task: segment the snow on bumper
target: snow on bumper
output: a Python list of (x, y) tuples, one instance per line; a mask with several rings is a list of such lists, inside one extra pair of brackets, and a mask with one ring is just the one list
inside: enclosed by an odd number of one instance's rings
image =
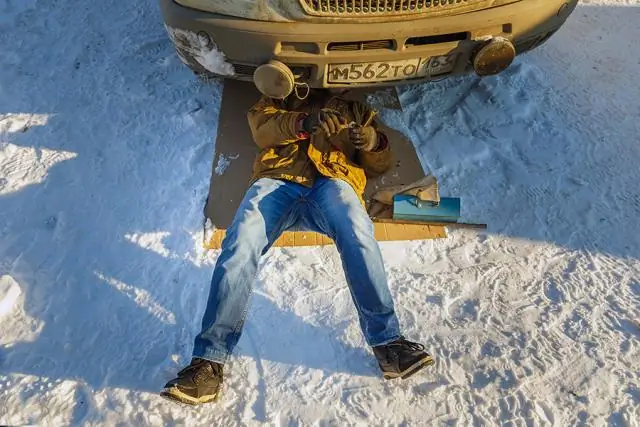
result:
[[(196, 70), (201, 68), (205, 71), (218, 75), (231, 77), (235, 75), (235, 71), (233, 65), (227, 62), (225, 55), (222, 53), (206, 34), (199, 34), (192, 31), (175, 28), (165, 24), (165, 27), (172, 41), (181, 60), (187, 65)], [(193, 64), (195, 60), (198, 64)]]

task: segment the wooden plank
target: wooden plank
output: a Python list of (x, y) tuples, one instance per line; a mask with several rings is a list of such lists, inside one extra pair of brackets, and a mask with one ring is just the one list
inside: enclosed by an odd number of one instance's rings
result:
[(439, 227), (463, 228), (480, 229), (487, 229), (487, 224), (473, 223), (450, 222), (428, 221), (413, 220), (399, 219), (381, 218), (375, 217), (377, 218), (372, 218), (375, 223), (392, 223), (397, 224), (420, 225)]
[[(432, 226), (409, 224), (391, 224), (375, 223), (375, 236), (378, 241), (400, 241), (423, 240), (446, 238), (447, 236), (445, 228), (441, 226)], [(310, 232), (290, 231), (284, 233), (276, 242), (273, 247), (316, 246), (326, 246), (335, 244), (332, 240), (326, 236), (316, 233)], [(218, 229), (214, 231), (210, 241), (204, 245), (204, 249), (220, 249), (221, 243), (224, 238), (226, 231)]]
[(300, 232), (294, 232), (294, 246), (315, 246), (317, 241), (316, 237), (316, 233), (299, 231)]
[(387, 231), (388, 239), (391, 240), (406, 240), (402, 237), (406, 236), (405, 231), (404, 225), (400, 224), (385, 224), (385, 227)]
[(321, 235), (321, 238), (320, 245), (327, 246), (325, 245), (330, 245), (334, 244), (334, 242), (331, 238), (327, 237), (329, 236)]
[(213, 244), (214, 244), (216, 248), (220, 248), (223, 240), (226, 235), (226, 230), (215, 230), (213, 236)]
[(293, 233), (286, 232), (282, 234), (282, 235), (275, 244), (274, 246), (280, 247), (280, 246), (284, 247), (289, 246), (295, 246), (295, 242), (294, 235)]
[(390, 240), (387, 233), (386, 224), (376, 223), (374, 223), (374, 234), (375, 238), (379, 241), (386, 241)]

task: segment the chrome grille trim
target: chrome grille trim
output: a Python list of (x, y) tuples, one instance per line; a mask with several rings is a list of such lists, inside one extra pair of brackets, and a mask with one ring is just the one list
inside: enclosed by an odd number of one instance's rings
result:
[(332, 42), (328, 44), (327, 49), (329, 51), (352, 51), (375, 50), (387, 49), (388, 50), (393, 50), (395, 45), (394, 41), (390, 39), (386, 40), (367, 41), (345, 42)]
[(306, 13), (312, 16), (335, 17), (389, 16), (405, 15), (436, 12), (441, 13), (471, 6), (481, 5), (485, 3), (489, 6), (493, 0), (299, 0)]

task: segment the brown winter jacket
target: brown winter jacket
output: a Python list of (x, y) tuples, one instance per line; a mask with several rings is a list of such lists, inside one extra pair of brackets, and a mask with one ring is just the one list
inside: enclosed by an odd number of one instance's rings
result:
[(298, 122), (301, 114), (317, 113), (321, 108), (329, 108), (339, 111), (348, 123), (353, 122), (363, 125), (371, 121), (375, 113), (363, 104), (315, 92), (305, 102), (291, 97), (283, 102), (264, 97), (248, 111), (248, 119), (251, 131), (255, 142), (262, 150), (254, 162), (253, 180), (266, 177), (290, 180), (309, 187), (313, 185), (318, 174), (328, 177), (342, 179), (352, 186), (361, 199), (365, 189), (367, 176), (374, 177), (385, 173), (392, 165), (393, 157), (388, 144), (380, 151), (366, 152), (355, 149), (348, 139), (348, 133), (346, 129), (331, 138), (320, 132), (305, 139), (297, 133)]

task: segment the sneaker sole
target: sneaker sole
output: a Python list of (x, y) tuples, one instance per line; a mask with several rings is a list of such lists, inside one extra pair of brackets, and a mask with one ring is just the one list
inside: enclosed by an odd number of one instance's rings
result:
[(183, 403), (188, 405), (195, 406), (206, 403), (215, 402), (219, 396), (219, 392), (213, 395), (203, 396), (199, 398), (194, 398), (182, 392), (174, 386), (169, 388), (165, 388), (160, 394), (160, 396), (168, 400), (175, 402)]
[(430, 366), (435, 364), (435, 360), (431, 356), (427, 356), (406, 369), (402, 372), (398, 373), (384, 373), (384, 379), (389, 380), (393, 379), (400, 378), (404, 380), (410, 377), (425, 367)]

